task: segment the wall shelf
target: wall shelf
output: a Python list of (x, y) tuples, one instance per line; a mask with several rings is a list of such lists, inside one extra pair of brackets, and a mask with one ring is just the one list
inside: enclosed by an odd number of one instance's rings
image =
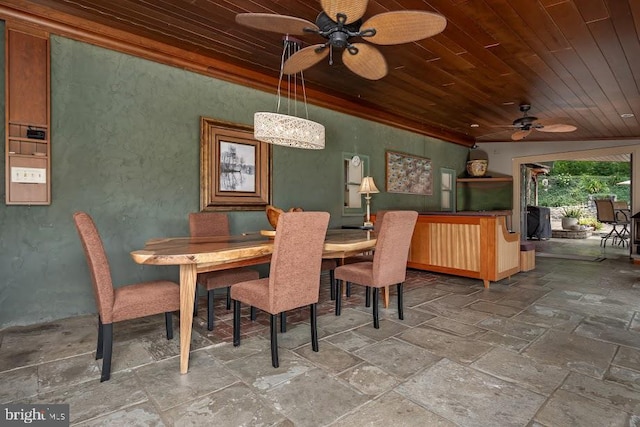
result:
[(512, 177), (481, 177), (477, 178), (457, 178), (456, 182), (511, 182), (513, 181)]

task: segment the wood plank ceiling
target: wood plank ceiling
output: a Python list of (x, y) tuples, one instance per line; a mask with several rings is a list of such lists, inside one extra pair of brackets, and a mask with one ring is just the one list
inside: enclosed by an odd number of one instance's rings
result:
[[(512, 121), (520, 116), (519, 103), (532, 104), (530, 114), (542, 119), (575, 125), (579, 129), (568, 133), (534, 132), (518, 144), (547, 140), (579, 141), (586, 140), (640, 138), (640, 0), (391, 0), (369, 2), (364, 19), (379, 13), (404, 9), (434, 11), (446, 16), (448, 23), (443, 33), (422, 41), (396, 46), (378, 46), (388, 62), (390, 73), (379, 81), (367, 81), (345, 69), (337, 53), (332, 66), (325, 60), (306, 71), (305, 76), (310, 102), (367, 117), (467, 145), (477, 141), (510, 141)], [(96, 32), (103, 26), (177, 48), (194, 62), (209, 58), (208, 70), (239, 76), (244, 83), (275, 92), (282, 50), (282, 35), (243, 27), (235, 23), (235, 14), (243, 12), (259, 12), (289, 15), (314, 21), (321, 8), (318, 2), (297, 0), (32, 0), (0, 0), (1, 6)], [(318, 35), (301, 36), (306, 45), (324, 42)]]

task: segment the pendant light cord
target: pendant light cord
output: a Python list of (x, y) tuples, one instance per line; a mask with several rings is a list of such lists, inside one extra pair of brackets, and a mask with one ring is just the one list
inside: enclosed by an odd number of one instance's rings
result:
[[(278, 85), (277, 90), (277, 100), (276, 113), (280, 112), (281, 101), (282, 85), (284, 74), (284, 64), (286, 60), (299, 51), (299, 44), (288, 39), (288, 36), (285, 36), (283, 44), (283, 51), (281, 57), (281, 61)], [(287, 114), (290, 114), (291, 106), (291, 97), (292, 85), (293, 87), (293, 101), (294, 115), (297, 115), (297, 104), (296, 100), (298, 95), (297, 90), (297, 76), (295, 75), (287, 75)], [(305, 109), (305, 113), (307, 120), (309, 117), (305, 83), (303, 71), (300, 71), (300, 79), (302, 90), (302, 95)]]

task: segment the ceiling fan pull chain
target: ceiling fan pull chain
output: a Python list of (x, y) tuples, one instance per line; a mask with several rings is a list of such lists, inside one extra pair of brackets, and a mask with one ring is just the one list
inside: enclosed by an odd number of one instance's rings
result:
[(330, 48), (329, 55), (329, 65), (333, 65), (333, 46), (331, 45), (329, 45), (329, 50)]

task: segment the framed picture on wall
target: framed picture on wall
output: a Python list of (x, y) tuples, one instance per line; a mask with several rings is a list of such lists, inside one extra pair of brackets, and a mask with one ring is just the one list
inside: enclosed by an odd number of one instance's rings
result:
[(254, 139), (252, 127), (244, 125), (225, 122), (203, 117), (201, 121), (200, 166), (200, 210), (261, 210), (271, 203), (271, 156), (269, 144)]
[(392, 151), (386, 151), (386, 160), (385, 164), (386, 178), (386, 191), (390, 193), (400, 193), (422, 195), (432, 195), (433, 191), (432, 184), (433, 180), (431, 166), (431, 159)]

